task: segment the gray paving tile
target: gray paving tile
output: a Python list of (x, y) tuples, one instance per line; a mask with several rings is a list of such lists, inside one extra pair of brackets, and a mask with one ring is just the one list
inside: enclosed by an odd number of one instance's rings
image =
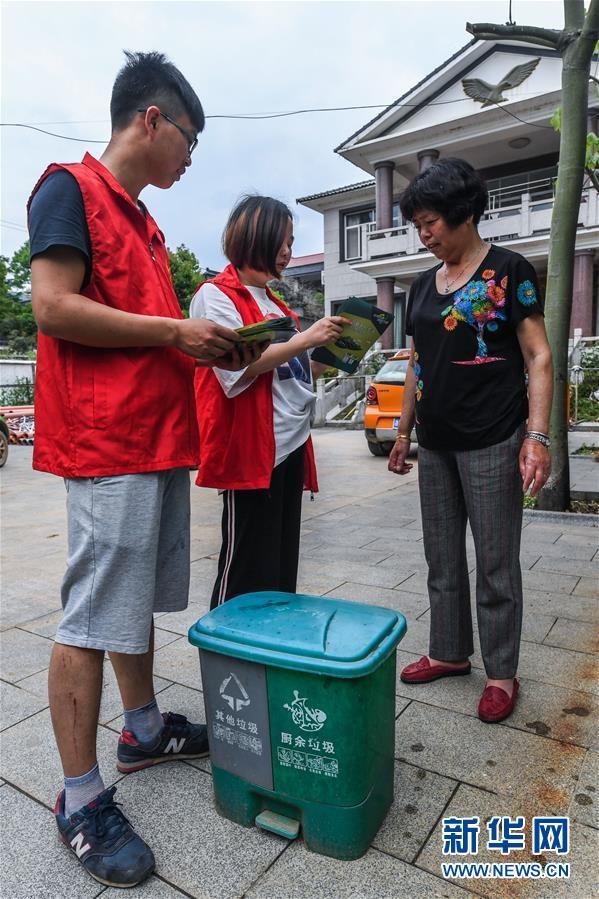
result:
[[(543, 881), (531, 880), (504, 881), (479, 879), (460, 880), (452, 881), (477, 894), (494, 898), (499, 896), (524, 897), (532, 896), (541, 899), (552, 897), (574, 897), (586, 899), (596, 895), (596, 867), (588, 861), (596, 857), (599, 850), (599, 834), (591, 828), (575, 823), (571, 826), (570, 843), (570, 853), (566, 856), (557, 856), (553, 853), (546, 853), (540, 856), (533, 856), (530, 851), (530, 822), (534, 815), (543, 814), (543, 807), (525, 801), (509, 800), (463, 785), (457, 791), (446, 812), (446, 816), (468, 817), (477, 815), (481, 822), (481, 832), (479, 838), (479, 850), (477, 856), (442, 856), (442, 822), (438, 824), (418, 859), (419, 866), (433, 873), (440, 873), (442, 862), (449, 860), (487, 862), (509, 861), (522, 862), (538, 861), (542, 864), (557, 861), (566, 861), (570, 863), (571, 875), (568, 880), (551, 879), (550, 886)], [(524, 850), (513, 850), (507, 855), (486, 848), (487, 831), (485, 825), (486, 820), (492, 816), (505, 814), (513, 818), (524, 814), (527, 845)]]
[(326, 595), (349, 600), (359, 601), (364, 603), (381, 605), (397, 610), (415, 617), (425, 612), (428, 607), (428, 596), (421, 595), (407, 592), (400, 589), (394, 590), (357, 583), (345, 583)]
[[(343, 575), (331, 575), (327, 572), (323, 573), (311, 571), (312, 572), (299, 575), (297, 585), (297, 592), (312, 595), (323, 595), (339, 587), (344, 581)], [(305, 566), (306, 573), (309, 566)]]
[(32, 695), (24, 690), (2, 681), (0, 685), (0, 730), (4, 730), (38, 712), (45, 707), (46, 703), (43, 699)]
[(0, 629), (4, 631), (33, 619), (60, 609), (60, 598), (57, 590), (48, 591), (44, 581), (34, 581), (30, 579), (6, 585), (7, 578), (3, 578), (2, 588), (2, 619)]
[(565, 575), (554, 572), (548, 573), (535, 568), (530, 571), (526, 570), (522, 572), (523, 588), (525, 592), (529, 590), (543, 591), (545, 590), (555, 593), (572, 593), (579, 579), (576, 575)]
[[(138, 887), (128, 889), (127, 896), (141, 896), (145, 899), (176, 899), (187, 894), (183, 893), (158, 877), (153, 876)], [(108, 888), (101, 894), (103, 899), (122, 899), (123, 892), (122, 889)]]
[(589, 546), (595, 550), (599, 547), (599, 531), (595, 528), (588, 528), (584, 530), (580, 529), (575, 533), (568, 531), (564, 531), (555, 543), (556, 546), (563, 547)]
[(592, 655), (551, 646), (523, 641), (521, 645), (518, 671), (521, 676), (545, 683), (552, 684), (573, 690), (580, 690), (591, 693), (599, 694), (599, 660)]
[[(397, 575), (397, 569), (384, 568), (379, 565), (365, 565), (348, 561), (341, 562), (334, 559), (326, 564), (323, 571), (318, 574), (319, 580), (323, 575), (338, 582), (332, 585), (330, 589), (347, 581), (389, 588), (394, 587), (414, 570), (409, 567), (402, 569), (402, 574)], [(298, 575), (299, 579), (308, 582), (312, 582), (316, 566), (310, 557), (300, 555), (300, 561)]]
[(342, 546), (324, 543), (316, 548), (309, 548), (302, 551), (302, 556), (320, 562), (324, 561), (328, 563), (333, 558), (336, 562), (345, 561), (362, 563), (364, 567), (376, 565), (380, 561), (388, 557), (392, 550), (385, 550), (381, 551), (364, 548), (359, 549), (351, 546)]
[(534, 566), (535, 570), (540, 569), (547, 571), (552, 571), (563, 574), (576, 575), (580, 577), (588, 577), (592, 578), (599, 577), (599, 563), (591, 561), (573, 560), (566, 557), (558, 557), (541, 555), (538, 559)]
[(90, 877), (65, 846), (58, 841), (53, 814), (28, 797), (7, 785), (0, 792), (0, 814), (3, 823), (0, 829), (0, 890), (6, 899), (85, 899), (98, 896), (105, 889)]
[[(160, 613), (155, 617), (155, 627), (168, 632), (186, 637), (190, 627), (209, 610), (209, 601), (207, 600), (203, 603), (189, 603), (188, 608), (180, 612)], [(173, 640), (165, 640), (163, 633), (160, 638), (164, 641), (161, 646)]]
[[(2, 777), (49, 807), (53, 808), (57, 794), (63, 785), (63, 775), (59, 755), (55, 743), (51, 723), (49, 710), (44, 710), (6, 730), (2, 736), (2, 755), (0, 765)], [(100, 770), (106, 786), (110, 785), (122, 777), (115, 768), (117, 741), (115, 733), (100, 725), (97, 741)]]
[(190, 570), (190, 587), (189, 598), (190, 602), (194, 602), (203, 603), (210, 598), (217, 573), (217, 561), (212, 559), (203, 558), (192, 563)]
[(541, 544), (553, 544), (559, 539), (563, 532), (562, 526), (558, 524), (538, 524), (534, 522), (529, 522), (522, 530), (522, 538), (530, 542), (535, 541)]
[(154, 658), (154, 672), (159, 677), (197, 689), (201, 688), (201, 675), (198, 650), (189, 643), (186, 637), (180, 637), (179, 639), (156, 651)]
[[(502, 725), (582, 747), (591, 747), (596, 737), (596, 720), (599, 713), (599, 702), (591, 694), (565, 689), (520, 678), (520, 689), (517, 703), (513, 713)], [(396, 689), (399, 695), (425, 704), (476, 717), (479, 699), (486, 682), (485, 671), (475, 667), (469, 677), (447, 678), (424, 685), (407, 685), (398, 680)], [(403, 653), (397, 663), (402, 666), (417, 658)]]
[[(372, 546), (373, 542), (380, 540), (382, 536), (380, 528), (374, 527), (345, 527), (336, 531), (324, 523), (320, 526), (315, 527), (312, 521), (306, 529), (310, 533), (302, 534), (301, 543), (302, 547), (309, 544), (316, 546), (319, 542), (334, 545), (369, 548), (377, 550), (377, 546)], [(394, 529), (393, 533), (403, 531), (406, 525), (413, 522), (412, 518), (402, 519), (403, 524), (394, 519)], [(411, 529), (411, 536), (405, 539), (414, 540), (418, 538)], [(399, 542), (403, 538), (397, 538)]]
[(33, 619), (22, 624), (21, 628), (37, 635), (50, 638), (54, 638), (57, 628), (62, 616), (62, 609), (60, 608), (48, 614)]
[(300, 840), (292, 844), (246, 895), (250, 899), (306, 899), (307, 894), (312, 899), (388, 899), (397, 899), (401, 896), (410, 897), (429, 897), (435, 899), (465, 895), (455, 887), (400, 860), (371, 848), (362, 858), (354, 861), (341, 861), (325, 857), (308, 851)]
[(589, 578), (581, 576), (573, 592), (576, 595), (583, 595), (597, 598), (599, 595), (599, 580), (597, 577)]
[[(202, 899), (241, 896), (286, 846), (286, 841), (256, 828), (243, 828), (220, 816), (214, 808), (211, 780), (188, 764), (156, 766), (129, 776), (120, 784), (117, 796), (131, 815), (139, 831), (152, 847), (156, 858), (158, 874), (176, 887)], [(172, 822), (168, 826), (166, 820), (171, 814)]]
[(49, 640), (19, 629), (14, 628), (3, 633), (1, 638), (2, 650), (0, 657), (0, 676), (10, 682), (15, 682), (48, 667), (53, 645)]
[(589, 653), (599, 653), (599, 629), (595, 627), (589, 627), (589, 623), (568, 619), (558, 618), (554, 625), (544, 640), (544, 644)]
[(574, 778), (579, 773), (585, 753), (584, 749), (526, 733), (501, 725), (488, 725), (473, 717), (427, 706), (414, 700), (396, 721), (396, 757), (447, 777), (518, 799), (526, 797), (541, 806), (553, 809), (557, 813), (565, 813), (576, 786)]
[(526, 589), (524, 596), (524, 605), (530, 614), (540, 614), (579, 620), (594, 623), (597, 619), (597, 603), (596, 599), (582, 595), (578, 596), (574, 594), (570, 595)]
[(456, 782), (402, 762), (396, 762), (394, 776), (394, 801), (381, 828), (373, 841), (373, 846), (407, 862), (413, 862), (457, 786)]
[(528, 544), (524, 544), (524, 531), (523, 534), (523, 548), (527, 551), (531, 551), (538, 548), (544, 557), (566, 558), (572, 560), (591, 561), (595, 555), (597, 547), (583, 542), (582, 544), (565, 542), (560, 541), (553, 544), (543, 543), (542, 545), (534, 543)]
[(586, 755), (577, 783), (577, 787), (570, 806), (569, 815), (571, 819), (583, 824), (599, 829), (599, 752), (591, 749)]

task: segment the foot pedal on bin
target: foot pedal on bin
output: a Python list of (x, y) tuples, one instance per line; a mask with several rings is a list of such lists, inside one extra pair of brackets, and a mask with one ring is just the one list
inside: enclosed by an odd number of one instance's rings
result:
[(299, 833), (300, 825), (299, 821), (271, 811), (265, 810), (256, 817), (255, 824), (259, 827), (289, 839), (295, 839)]

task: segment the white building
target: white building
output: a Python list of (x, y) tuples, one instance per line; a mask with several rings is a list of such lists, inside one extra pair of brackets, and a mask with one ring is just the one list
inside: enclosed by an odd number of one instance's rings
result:
[[(384, 346), (405, 346), (405, 301), (411, 283), (418, 274), (438, 262), (420, 243), (412, 225), (401, 220), (397, 198), (410, 179), (440, 156), (458, 156), (468, 161), (486, 177), (490, 197), (488, 209), (479, 225), (482, 237), (522, 253), (536, 267), (542, 286), (546, 278), (549, 235), (560, 138), (548, 121), (560, 103), (561, 59), (555, 51), (507, 40), (487, 42), (473, 40), (338, 147), (336, 151), (372, 177), (353, 185), (301, 198), (297, 202), (324, 215), (324, 279), (327, 313), (333, 313), (341, 300), (352, 295), (367, 298), (395, 314), (394, 333), (384, 334)], [(593, 187), (585, 186), (582, 197), (576, 243), (575, 278), (571, 326), (588, 335), (598, 333), (599, 195)], [(500, 84), (516, 66), (537, 61), (518, 86), (502, 88), (503, 100), (486, 105), (466, 94), (463, 79), (482, 79), (488, 87)], [(597, 131), (599, 104), (589, 107), (589, 127)], [(477, 85), (474, 93), (484, 92), (485, 86)]]

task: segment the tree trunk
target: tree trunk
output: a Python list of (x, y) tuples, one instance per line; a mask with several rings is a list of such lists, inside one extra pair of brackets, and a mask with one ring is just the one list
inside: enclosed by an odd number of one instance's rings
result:
[(599, 37), (599, 0), (592, 0), (585, 20), (584, 0), (564, 0), (565, 29), (560, 33), (553, 30), (522, 26), (483, 24), (465, 26), (469, 32), (480, 39), (493, 40), (503, 36), (514, 40), (554, 47), (562, 54), (562, 116), (558, 178), (551, 227), (545, 312), (547, 332), (553, 356), (554, 372), (554, 391), (550, 425), (552, 472), (538, 499), (538, 508), (559, 511), (568, 509), (570, 496), (566, 399), (568, 387), (568, 342), (572, 301), (576, 231), (584, 173), (589, 76), (593, 49)]
[(567, 405), (568, 377), (568, 349), (574, 273), (574, 255), (579, 206), (583, 182), (587, 126), (588, 85), (593, 48), (597, 37), (591, 34), (599, 28), (599, 0), (593, 0), (585, 23), (583, 0), (565, 0), (566, 30), (584, 28), (580, 36), (566, 47), (563, 53), (562, 84), (562, 118), (558, 175), (551, 227), (545, 310), (546, 329), (553, 356), (554, 374), (554, 391), (550, 425), (552, 471), (549, 479), (539, 495), (538, 504), (539, 509), (559, 511), (568, 509), (570, 500)]

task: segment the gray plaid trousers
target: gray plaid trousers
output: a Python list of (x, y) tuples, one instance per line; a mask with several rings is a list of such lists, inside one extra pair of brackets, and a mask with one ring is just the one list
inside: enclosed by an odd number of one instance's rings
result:
[(488, 678), (507, 679), (515, 676), (518, 663), (522, 616), (522, 581), (519, 557), (522, 520), (522, 491), (518, 463), (518, 455), (525, 427), (520, 426), (510, 439), (481, 450), (441, 451), (419, 448), (418, 469), (425, 554), (428, 567), (428, 585), (431, 621), (429, 654), (433, 658), (448, 661), (461, 661), (473, 653), (473, 640), (469, 582), (466, 552), (466, 524), (470, 522), (476, 553), (476, 606), (482, 656)]

